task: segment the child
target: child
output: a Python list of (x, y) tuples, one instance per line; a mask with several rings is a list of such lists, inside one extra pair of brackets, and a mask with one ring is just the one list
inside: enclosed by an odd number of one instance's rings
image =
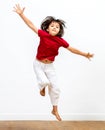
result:
[(65, 22), (63, 20), (57, 19), (51, 16), (46, 17), (44, 20), (41, 24), (41, 29), (38, 29), (24, 14), (24, 12), (25, 8), (21, 8), (19, 4), (16, 4), (14, 8), (14, 12), (16, 12), (23, 20), (28, 26), (30, 28), (39, 36), (40, 40), (39, 47), (38, 45), (37, 54), (34, 63), (34, 70), (36, 74), (37, 80), (38, 78), (38, 83), (40, 91), (41, 96), (45, 96), (45, 90), (46, 86), (48, 86), (50, 99), (51, 99), (52, 107), (53, 105), (52, 113), (56, 118), (57, 120), (61, 121), (61, 118), (58, 112), (58, 102), (60, 91), (57, 85), (55, 70), (54, 71), (53, 63), (55, 59), (55, 56), (57, 56), (59, 47), (63, 47), (70, 51), (71, 52), (85, 57), (89, 59), (93, 57), (93, 54), (82, 52), (70, 46), (62, 37), (64, 33)]

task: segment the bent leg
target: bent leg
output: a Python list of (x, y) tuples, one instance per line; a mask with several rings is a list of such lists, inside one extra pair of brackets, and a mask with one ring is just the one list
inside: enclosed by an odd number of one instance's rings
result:
[(40, 94), (43, 96), (45, 96), (45, 87), (49, 85), (50, 83), (47, 77), (46, 76), (45, 71), (44, 73), (45, 66), (46, 65), (42, 63), (36, 60), (35, 60), (33, 64), (34, 71), (36, 75), (37, 80), (39, 89), (40, 89)]

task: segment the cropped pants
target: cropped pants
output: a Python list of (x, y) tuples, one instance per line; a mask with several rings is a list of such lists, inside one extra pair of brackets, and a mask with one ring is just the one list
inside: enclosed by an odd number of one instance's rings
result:
[(54, 63), (46, 64), (41, 62), (37, 60), (34, 60), (34, 61), (33, 65), (36, 76), (38, 82), (38, 86), (41, 91), (43, 88), (48, 86), (48, 92), (50, 97), (51, 103), (53, 106), (56, 106), (58, 103), (60, 92), (60, 91), (57, 84), (57, 79), (55, 71), (53, 64)]

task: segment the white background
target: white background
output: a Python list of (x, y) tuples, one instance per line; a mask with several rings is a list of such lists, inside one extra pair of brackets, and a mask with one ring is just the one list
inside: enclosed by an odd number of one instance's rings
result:
[(65, 34), (63, 38), (72, 46), (82, 51), (87, 52), (94, 53), (94, 57), (91, 61), (81, 56), (73, 54), (61, 47), (59, 51), (59, 56), (57, 56), (54, 64), (58, 78), (59, 86), (61, 90), (61, 94), (59, 102), (59, 111), (65, 120), (81, 119), (86, 120), (84, 119), (94, 120), (105, 119), (105, 57), (104, 59), (105, 53), (105, 0), (40, 0), (8, 0), (2, 0), (0, 6), (0, 70), (0, 119), (40, 119), (55, 119), (50, 113), (52, 108), (47, 91), (46, 92), (46, 97), (42, 97), (39, 95), (39, 91), (37, 87), (36, 77), (33, 70), (33, 63), (38, 45), (39, 39), (36, 34), (29, 29), (15, 12), (13, 12), (13, 7), (16, 3), (20, 3), (20, 5), (26, 7), (25, 14), (38, 28), (40, 28), (40, 24), (46, 16), (54, 16), (57, 18), (63, 19), (66, 23)]

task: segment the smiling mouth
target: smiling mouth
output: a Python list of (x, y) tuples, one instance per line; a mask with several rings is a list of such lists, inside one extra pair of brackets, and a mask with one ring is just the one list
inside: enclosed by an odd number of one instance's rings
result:
[(54, 32), (56, 32), (56, 30), (51, 30)]

